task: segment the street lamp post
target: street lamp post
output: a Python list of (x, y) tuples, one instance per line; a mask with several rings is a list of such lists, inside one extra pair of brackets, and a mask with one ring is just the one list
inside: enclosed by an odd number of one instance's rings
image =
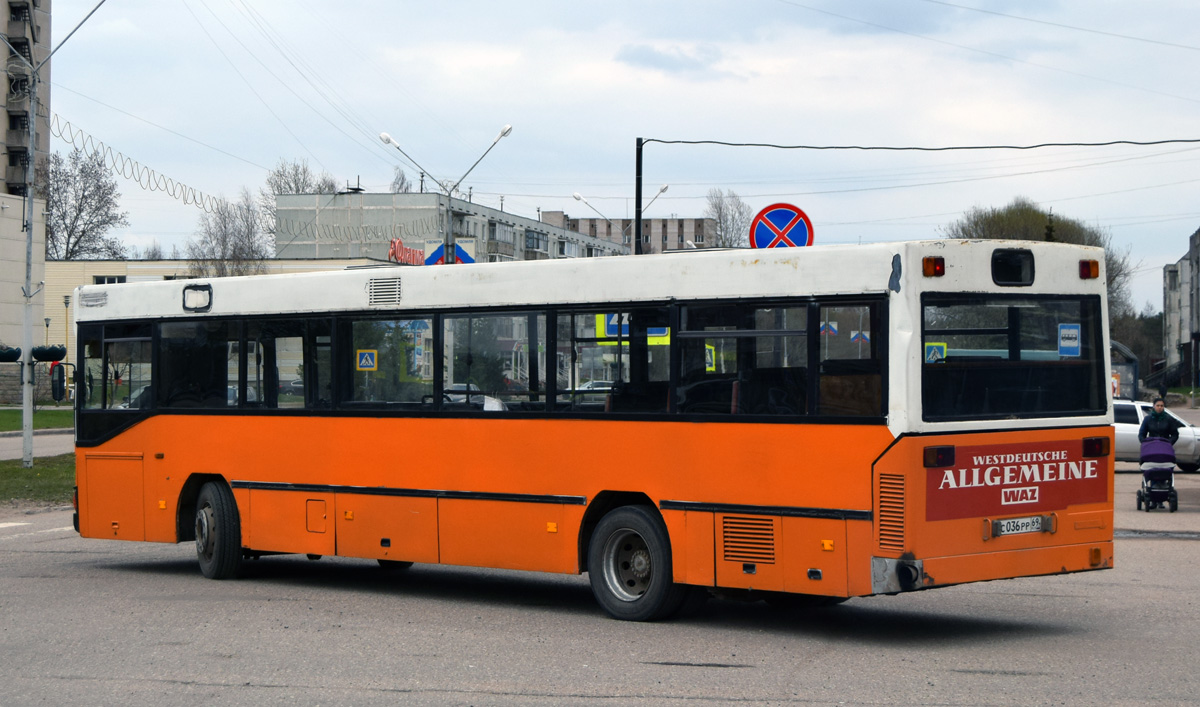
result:
[[(456, 242), (452, 232), (453, 218), (450, 200), (455, 192), (463, 181), (501, 139), (512, 133), (512, 125), (505, 124), (493, 142), (460, 178), (452, 184), (435, 179), (432, 180), (444, 191), (447, 198), (445, 229), (443, 234), (444, 264), (452, 264), (457, 262)], [(403, 151), (398, 142), (386, 132), (381, 132), (379, 136), (384, 144), (393, 146), (423, 174), (431, 174), (418, 164), (413, 158)]]
[[(584, 197), (577, 191), (573, 195), (574, 199), (583, 203), (595, 212), (611, 226), (615, 226), (612, 221), (595, 207)], [(660, 195), (668, 190), (669, 185), (663, 184), (650, 201), (641, 211), (646, 211), (649, 207)], [(626, 226), (624, 229), (620, 229), (620, 233), (623, 234), (630, 226)], [(640, 254), (640, 246), (633, 251)]]
[[(25, 282), (23, 289), (24, 302), (21, 365), (23, 454), (23, 468), (33, 468), (33, 454), (32, 415), (33, 409), (33, 362), (32, 355), (33, 299), (41, 290), (34, 291), (32, 283), (34, 206), (33, 202), (35, 170), (37, 107), (37, 87), (41, 68), (47, 64), (53, 56), (100, 7), (107, 0), (101, 0), (39, 64), (35, 65), (14, 48), (7, 38), (0, 37), (11, 51), (11, 55), (20, 59), (28, 68), (30, 72), (28, 83), (28, 121), (29, 135), (27, 161), (25, 166), (24, 225), (26, 240)], [(31, 22), (35, 19), (31, 13)]]
[(69, 329), (70, 311), (69, 311), (71, 296), (69, 295), (64, 295), (63, 299), (64, 307), (64, 344), (67, 348), (64, 361), (69, 361), (70, 356), (69, 335)]

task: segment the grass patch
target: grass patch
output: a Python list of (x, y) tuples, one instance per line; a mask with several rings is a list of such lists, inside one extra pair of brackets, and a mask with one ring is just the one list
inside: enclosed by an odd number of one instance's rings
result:
[(31, 502), (53, 504), (70, 504), (75, 483), (75, 453), (56, 456), (35, 458), (33, 468), (29, 469), (24, 468), (21, 459), (9, 460), (0, 460), (0, 501)]
[[(33, 411), (33, 429), (73, 428), (74, 424), (74, 410), (69, 407), (62, 408), (44, 408)], [(22, 411), (18, 409), (5, 409), (0, 411), (0, 432), (17, 431), (22, 430)]]

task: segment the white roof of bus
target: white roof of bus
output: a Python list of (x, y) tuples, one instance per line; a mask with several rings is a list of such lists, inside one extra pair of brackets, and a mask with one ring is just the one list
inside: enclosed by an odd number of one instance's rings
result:
[[(398, 266), (309, 273), (81, 286), (73, 299), (76, 321), (379, 310), (431, 310), (475, 306), (504, 307), (561, 303), (595, 303), (881, 293), (893, 285), (945, 291), (1018, 291), (1022, 293), (1103, 293), (1103, 249), (1027, 241), (962, 241), (946, 240), (770, 249), (697, 250), (655, 255), (564, 259), (446, 266)], [(997, 248), (1025, 248), (1033, 251), (1039, 276), (1031, 287), (999, 288), (990, 283), (990, 253)], [(199, 315), (182, 309), (185, 286), (212, 285), (212, 309)], [(935, 280), (921, 277), (921, 257), (940, 254), (946, 258), (946, 275)], [(1098, 259), (1102, 276), (1095, 281), (1078, 278), (1078, 259)], [(899, 262), (900, 278), (894, 278), (894, 261)], [(1072, 277), (1054, 277), (1056, 271)]]

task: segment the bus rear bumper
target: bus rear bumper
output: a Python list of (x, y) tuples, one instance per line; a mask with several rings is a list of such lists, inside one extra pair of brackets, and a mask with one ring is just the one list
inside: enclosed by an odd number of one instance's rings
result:
[(1113, 541), (1104, 541), (1055, 547), (1023, 549), (966, 555), (917, 559), (912, 557), (892, 558), (872, 557), (872, 591), (876, 594), (890, 594), (907, 591), (989, 580), (1051, 575), (1112, 568), (1114, 558)]

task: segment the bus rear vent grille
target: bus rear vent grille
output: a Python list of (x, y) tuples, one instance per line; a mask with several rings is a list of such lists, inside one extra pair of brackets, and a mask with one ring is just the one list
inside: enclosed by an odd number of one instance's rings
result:
[(97, 292), (93, 293), (85, 293), (80, 296), (79, 300), (79, 304), (84, 307), (102, 307), (106, 305), (108, 296), (107, 292)]
[(904, 525), (905, 505), (905, 483), (903, 475), (887, 474), (880, 474), (879, 481), (878, 497), (879, 546), (884, 549), (903, 550), (905, 546), (905, 529)]
[(369, 306), (395, 305), (401, 302), (401, 278), (377, 278), (369, 280), (368, 286)]
[(768, 517), (747, 517), (725, 516), (723, 520), (724, 561), (775, 564), (775, 553), (774, 520)]

